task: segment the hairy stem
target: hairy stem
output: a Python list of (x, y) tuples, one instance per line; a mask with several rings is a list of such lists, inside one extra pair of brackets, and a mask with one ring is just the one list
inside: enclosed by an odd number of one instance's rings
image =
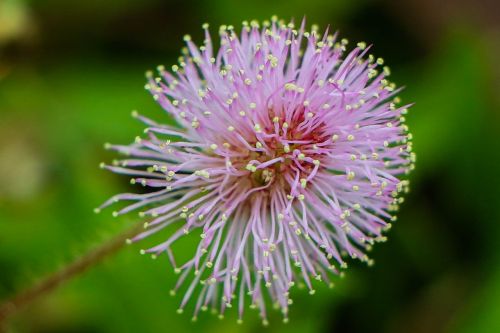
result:
[(44, 295), (53, 291), (61, 284), (77, 276), (93, 266), (97, 264), (105, 258), (119, 251), (126, 244), (126, 240), (138, 234), (143, 230), (142, 224), (136, 224), (136, 225), (85, 254), (67, 265), (60, 270), (46, 277), (36, 284), (20, 292), (4, 302), (0, 304), (0, 324), (6, 322), (8, 318), (13, 315), (24, 307), (35, 301)]

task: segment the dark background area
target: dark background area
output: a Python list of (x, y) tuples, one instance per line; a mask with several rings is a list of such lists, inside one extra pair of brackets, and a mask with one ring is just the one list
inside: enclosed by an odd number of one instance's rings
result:
[[(495, 1), (372, 0), (350, 1), (301, 0), (236, 2), (227, 0), (198, 1), (122, 0), (118, 1), (0, 0), (0, 299), (4, 299), (136, 222), (135, 216), (113, 219), (110, 211), (95, 216), (91, 210), (115, 192), (131, 190), (125, 179), (99, 169), (99, 163), (116, 157), (102, 148), (104, 142), (130, 143), (143, 127), (129, 115), (132, 108), (161, 121), (166, 117), (144, 89), (144, 70), (176, 63), (184, 34), (191, 34), (196, 42), (202, 42), (201, 23), (210, 22), (214, 38), (219, 24), (240, 25), (242, 20), (267, 19), (274, 14), (284, 19), (306, 20), (336, 30), (353, 44), (362, 40), (374, 44), (373, 52), (391, 66), (393, 80), (406, 87), (402, 94), (403, 102), (416, 102), (407, 118), (417, 155), (417, 168), (411, 177), (412, 188), (386, 243), (376, 246), (371, 254), (377, 265), (370, 267), (353, 262), (344, 279), (337, 280), (335, 289), (320, 288), (314, 297), (296, 290), (289, 325), (281, 324), (279, 313), (271, 311), (269, 332), (500, 332), (500, 142), (500, 68), (497, 61), (500, 48), (500, 5)], [(139, 245), (133, 245), (14, 316), (8, 332), (257, 332), (263, 330), (257, 314), (248, 309), (243, 326), (236, 325), (236, 311), (230, 312), (222, 321), (208, 314), (191, 324), (189, 314), (177, 315), (175, 311), (182, 298), (167, 295), (176, 278), (166, 260), (153, 261), (138, 255)]]

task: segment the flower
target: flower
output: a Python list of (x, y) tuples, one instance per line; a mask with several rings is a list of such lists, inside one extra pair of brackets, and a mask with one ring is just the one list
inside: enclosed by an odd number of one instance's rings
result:
[[(345, 258), (350, 256), (371, 263), (365, 252), (374, 242), (386, 240), (382, 232), (390, 227), (401, 199), (397, 194), (408, 190), (408, 182), (397, 177), (412, 170), (414, 161), (410, 135), (403, 120), (409, 105), (398, 107), (397, 88), (387, 80), (389, 69), (381, 66), (384, 60), (368, 55), (368, 47), (362, 42), (346, 55), (347, 39), (337, 40), (336, 35), (319, 34), (316, 28), (306, 32), (304, 21), (298, 29), (274, 18), (271, 22), (244, 22), (241, 34), (237, 35), (232, 26), (221, 26), (219, 32), (221, 41), (219, 50), (215, 50), (206, 24), (204, 45), (198, 47), (185, 35), (186, 47), (183, 56), (170, 72), (160, 65), (157, 76), (148, 71), (146, 88), (161, 106), (178, 123), (174, 126), (161, 124), (135, 113), (132, 114), (149, 126), (145, 131), (147, 138), (138, 138), (132, 145), (107, 145), (128, 157), (104, 168), (133, 177), (130, 182), (149, 188), (149, 192), (141, 194), (119, 194), (107, 201), (98, 210), (118, 201), (133, 201), (113, 215), (141, 210), (140, 215), (152, 219), (145, 224), (146, 230), (131, 241), (138, 241), (169, 227), (176, 229), (165, 241), (142, 252), (156, 256), (166, 254), (180, 277), (173, 293), (185, 287), (180, 313), (189, 300), (195, 297), (194, 318), (209, 306), (218, 308), (222, 316), (227, 308), (236, 306), (241, 321), (246, 303), (257, 309), (266, 325), (266, 298), (280, 307), (286, 322), (291, 301), (289, 291), (295, 284), (303, 284), (314, 294), (314, 280), (327, 281), (347, 266)], [(171, 245), (189, 232), (201, 236), (191, 259), (181, 265), (176, 262)]]

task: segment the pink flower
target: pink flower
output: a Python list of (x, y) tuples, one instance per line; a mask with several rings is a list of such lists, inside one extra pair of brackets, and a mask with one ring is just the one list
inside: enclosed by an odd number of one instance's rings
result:
[[(229, 307), (238, 307), (240, 321), (246, 304), (258, 309), (266, 324), (266, 298), (279, 305), (286, 321), (291, 301), (289, 291), (295, 284), (303, 284), (314, 294), (314, 280), (329, 282), (331, 275), (346, 267), (347, 256), (371, 263), (364, 251), (375, 242), (386, 240), (381, 231), (390, 227), (401, 199), (397, 195), (408, 188), (408, 181), (397, 178), (413, 168), (414, 157), (411, 151), (411, 136), (403, 122), (408, 106), (398, 107), (397, 88), (385, 78), (390, 74), (387, 67), (380, 68), (384, 60), (373, 58), (363, 42), (346, 54), (347, 42), (327, 33), (306, 32), (304, 21), (300, 28), (273, 19), (271, 23), (244, 22), (241, 34), (237, 35), (231, 26), (220, 27), (221, 47), (215, 51), (206, 24), (204, 46), (198, 47), (186, 36), (187, 47), (179, 65), (173, 65), (171, 73), (159, 65), (158, 76), (149, 73), (146, 87), (161, 106), (178, 123), (174, 126), (159, 124), (138, 114), (133, 115), (148, 125), (145, 138), (139, 138), (130, 146), (108, 145), (128, 157), (106, 168), (114, 172), (132, 176), (131, 182), (150, 188), (147, 194), (122, 194), (112, 197), (100, 209), (117, 201), (133, 201), (114, 216), (141, 209), (140, 216), (150, 217), (145, 231), (131, 241), (138, 241), (174, 225), (176, 229), (164, 242), (144, 251), (155, 256), (166, 254), (180, 277), (173, 291), (184, 290), (180, 313), (191, 298), (195, 298), (194, 318), (208, 307), (218, 308), (221, 314)], [(172, 248), (175, 242), (186, 234), (195, 234), (201, 237), (191, 259), (181, 264), (176, 262)]]

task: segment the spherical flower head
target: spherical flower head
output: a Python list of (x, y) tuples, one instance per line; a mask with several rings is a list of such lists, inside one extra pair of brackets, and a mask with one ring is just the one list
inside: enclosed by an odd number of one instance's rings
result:
[[(408, 181), (397, 178), (413, 168), (414, 157), (411, 151), (411, 137), (404, 122), (408, 106), (400, 106), (395, 85), (387, 80), (389, 69), (382, 66), (383, 60), (369, 55), (366, 43), (359, 43), (348, 53), (347, 41), (316, 30), (306, 31), (304, 21), (300, 27), (274, 19), (263, 24), (245, 22), (239, 36), (230, 25), (220, 27), (220, 48), (215, 50), (206, 24), (204, 45), (198, 47), (186, 36), (187, 47), (177, 65), (169, 71), (159, 65), (157, 75), (148, 72), (146, 88), (157, 102), (177, 122), (176, 126), (161, 124), (137, 114), (132, 114), (148, 125), (144, 136), (128, 146), (107, 145), (128, 157), (104, 168), (115, 172), (132, 176), (131, 182), (149, 188), (148, 193), (116, 195), (98, 209), (119, 201), (133, 202), (113, 214), (120, 215), (135, 210), (149, 219), (145, 224), (146, 230), (130, 241), (138, 241), (169, 227), (173, 230), (163, 243), (142, 251), (155, 257), (165, 254), (181, 277), (172, 293), (180, 289), (185, 292), (178, 312), (194, 297), (194, 318), (209, 307), (216, 308), (222, 315), (228, 307), (238, 307), (240, 321), (246, 304), (258, 309), (263, 320), (267, 324), (266, 304), (269, 300), (278, 305), (286, 320), (291, 302), (289, 291), (295, 285), (305, 285), (313, 295), (316, 280), (328, 283), (347, 266), (346, 257), (356, 258), (371, 264), (365, 252), (374, 242), (386, 240), (382, 232), (390, 227), (401, 199), (397, 194), (408, 190)], [(178, 264), (172, 247), (177, 240), (189, 233), (200, 235), (199, 242), (190, 260)]]

